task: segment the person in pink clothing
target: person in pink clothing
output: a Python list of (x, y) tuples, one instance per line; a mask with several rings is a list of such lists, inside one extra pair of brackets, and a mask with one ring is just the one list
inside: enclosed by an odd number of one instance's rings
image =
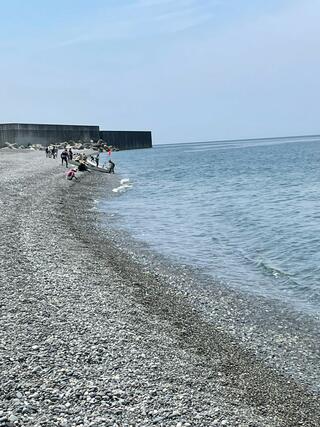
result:
[(71, 169), (70, 169), (66, 172), (66, 176), (68, 180), (72, 180), (73, 178), (77, 179), (76, 174), (77, 170), (73, 168)]

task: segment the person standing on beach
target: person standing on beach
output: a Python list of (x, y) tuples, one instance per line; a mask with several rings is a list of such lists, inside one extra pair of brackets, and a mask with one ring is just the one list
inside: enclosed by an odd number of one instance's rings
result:
[(98, 152), (95, 159), (96, 163), (97, 168), (99, 165), (99, 154)]
[(61, 154), (62, 165), (63, 165), (65, 161), (66, 167), (67, 169), (68, 167), (68, 152), (66, 148), (65, 148), (63, 152)]
[(69, 148), (68, 157), (69, 155), (69, 160), (72, 160), (73, 158), (73, 153), (71, 148)]
[(109, 163), (109, 168), (108, 172), (110, 173), (114, 173), (115, 164), (114, 163), (110, 158)]

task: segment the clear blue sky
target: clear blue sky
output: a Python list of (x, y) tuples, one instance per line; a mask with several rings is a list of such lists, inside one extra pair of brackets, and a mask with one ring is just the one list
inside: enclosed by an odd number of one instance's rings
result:
[(1, 3), (0, 34), (1, 64), (0, 71), (1, 85), (0, 122), (20, 122), (97, 124), (106, 129), (122, 130), (152, 129), (155, 143), (320, 133), (320, 24), (320, 0), (72, 0), (12, 0)]

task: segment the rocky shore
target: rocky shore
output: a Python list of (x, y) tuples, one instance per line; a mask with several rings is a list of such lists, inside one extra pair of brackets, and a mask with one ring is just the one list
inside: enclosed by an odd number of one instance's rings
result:
[(129, 243), (124, 235), (108, 228), (101, 232), (99, 212), (94, 209), (94, 201), (102, 191), (106, 194), (119, 184), (120, 177), (102, 174), (82, 174), (77, 182), (66, 181), (59, 160), (46, 159), (43, 152), (14, 150), (0, 152), (0, 226), (1, 234), (0, 257), (0, 427), (37, 426), (170, 426), (179, 427), (196, 426), (291, 427), (320, 425), (319, 373), (319, 349), (316, 324), (302, 317), (293, 322), (289, 312), (274, 310), (267, 301), (241, 299), (218, 288), (214, 291), (198, 286), (196, 277), (186, 269), (168, 265)]
[[(111, 145), (106, 144), (101, 138), (97, 141), (90, 141), (92, 142), (84, 141), (79, 141), (77, 142), (72, 140), (61, 142), (54, 143), (49, 145), (49, 148), (55, 147), (59, 150), (62, 150), (66, 148), (71, 148), (74, 150), (82, 150), (87, 149), (85, 150), (104, 151), (119, 151), (118, 148)], [(23, 150), (41, 151), (45, 150), (46, 146), (42, 144), (30, 144), (24, 145), (15, 143), (5, 142), (3, 147), (0, 147), (0, 153), (5, 151), (12, 150), (25, 151)]]

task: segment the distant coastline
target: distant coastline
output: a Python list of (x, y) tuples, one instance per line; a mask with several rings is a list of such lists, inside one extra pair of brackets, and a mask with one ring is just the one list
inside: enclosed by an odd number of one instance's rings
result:
[(232, 139), (227, 139), (209, 140), (203, 141), (197, 140), (199, 141), (185, 142), (162, 143), (155, 143), (154, 146), (158, 146), (181, 144), (189, 145), (200, 144), (206, 144), (206, 143), (210, 144), (215, 143), (227, 143), (242, 142), (265, 141), (288, 140), (293, 140), (309, 138), (319, 138), (320, 141), (320, 134), (316, 134), (314, 135), (301, 135), (283, 136), (275, 137), (277, 136), (267, 137), (248, 138)]

